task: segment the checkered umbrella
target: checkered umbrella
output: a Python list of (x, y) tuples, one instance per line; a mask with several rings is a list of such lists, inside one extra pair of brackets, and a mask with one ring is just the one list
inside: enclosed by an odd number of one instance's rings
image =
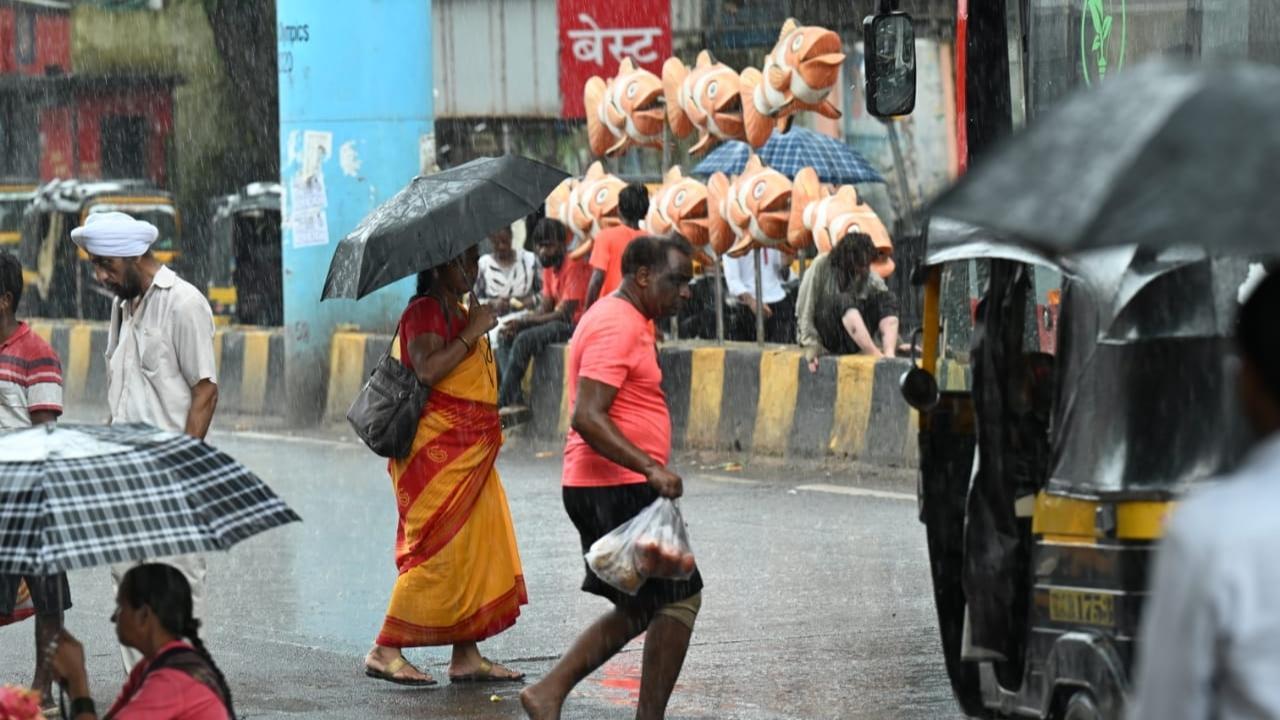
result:
[(0, 573), (43, 575), (85, 567), (189, 553), (223, 550), (253, 535), (301, 519), (256, 476), (227, 455), (198, 440), (140, 424), (108, 426), (66, 425), (34, 427), (0, 434)]
[[(765, 165), (791, 178), (804, 167), (813, 167), (822, 182), (834, 184), (883, 183), (884, 179), (863, 156), (843, 142), (804, 128), (796, 127), (785, 133), (774, 133), (757, 154)], [(739, 174), (746, 166), (751, 150), (747, 142), (731, 141), (722, 144), (713, 150), (694, 168), (693, 175), (708, 176), (717, 171), (732, 175)]]

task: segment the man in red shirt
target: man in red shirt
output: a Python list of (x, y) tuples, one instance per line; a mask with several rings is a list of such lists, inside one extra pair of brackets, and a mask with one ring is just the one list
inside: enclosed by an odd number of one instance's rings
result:
[(508, 350), (503, 352), (508, 356), (505, 366), (500, 368), (499, 404), (505, 415), (525, 408), (521, 384), (530, 362), (547, 346), (570, 339), (575, 325), (585, 310), (585, 302), (591, 269), (585, 260), (572, 261), (567, 259), (566, 244), (568, 230), (562, 223), (550, 218), (540, 219), (533, 232), (533, 241), (542, 268), (542, 297), (540, 307), (534, 313), (508, 321), (502, 328), (501, 339)]
[[(62, 414), (62, 376), (59, 358), (51, 346), (25, 323), (18, 320), (15, 313), (24, 291), (21, 264), (11, 253), (0, 251), (0, 431), (53, 422)], [(61, 631), (63, 614), (72, 605), (66, 573), (49, 576), (32, 576), (0, 575), (0, 626), (35, 615), (35, 634), (38, 651), (33, 686), (42, 693), (46, 707), (52, 705), (52, 675), (48, 672), (44, 650)], [(30, 607), (18, 605), (19, 594), (30, 600)]]
[(612, 294), (622, 284), (622, 258), (627, 245), (633, 240), (643, 234), (638, 226), (649, 210), (648, 192), (644, 184), (634, 183), (623, 189), (619, 196), (619, 213), (623, 224), (601, 231), (596, 237), (590, 259), (593, 270), (585, 304), (589, 308), (598, 298)]
[[(579, 532), (583, 553), (601, 537), (632, 518), (659, 497), (678, 498), (682, 493), (682, 479), (668, 468), (671, 442), (671, 426), (651, 322), (675, 314), (690, 295), (692, 247), (682, 238), (639, 237), (626, 248), (622, 261), (623, 282), (618, 293), (600, 299), (584, 316), (571, 341), (568, 373), (573, 425), (564, 452), (563, 497), (566, 510)], [(604, 583), (588, 569), (581, 589), (610, 600), (615, 607), (584, 631), (546, 677), (520, 694), (527, 715), (536, 720), (559, 718), (562, 704), (574, 686), (641, 633), (646, 633), (637, 719), (661, 719), (683, 663), (701, 601), (702, 579), (697, 570), (689, 580), (648, 579), (635, 596), (625, 594)]]

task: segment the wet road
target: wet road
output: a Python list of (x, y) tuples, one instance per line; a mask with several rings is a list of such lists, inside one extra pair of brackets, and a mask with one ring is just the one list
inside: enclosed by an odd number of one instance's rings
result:
[[(728, 473), (686, 464), (685, 513), (707, 587), (693, 645), (668, 713), (669, 718), (769, 720), (785, 718), (939, 718), (956, 716), (938, 648), (923, 535), (905, 477), (798, 477), (795, 470)], [(380, 624), (393, 578), (394, 509), (382, 463), (352, 442), (219, 431), (210, 440), (258, 471), (303, 517), (306, 522), (254, 538), (210, 560), (210, 615), (204, 636), (232, 683), (238, 712), (244, 717), (371, 718), (522, 718), (513, 685), (403, 689), (364, 678), (360, 662)], [(499, 464), (515, 520), (531, 601), (514, 629), (481, 645), (487, 655), (538, 676), (547, 670), (577, 631), (606, 608), (601, 600), (577, 591), (581, 576), (575, 534), (559, 503), (558, 459), (515, 449), (505, 454)], [(101, 568), (72, 574), (74, 605), (67, 622), (88, 648), (90, 677), (101, 708), (123, 681), (108, 616), (112, 608), (108, 572)], [(634, 644), (579, 687), (566, 706), (564, 718), (603, 720), (632, 717), (639, 679), (639, 643)], [(0, 629), (0, 684), (30, 680), (31, 622)], [(408, 650), (408, 658), (438, 676), (445, 676), (446, 649)]]

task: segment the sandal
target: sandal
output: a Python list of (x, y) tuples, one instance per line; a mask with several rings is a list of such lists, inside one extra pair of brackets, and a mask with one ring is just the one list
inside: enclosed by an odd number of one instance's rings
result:
[(459, 676), (450, 675), (450, 683), (504, 682), (522, 682), (526, 676), (523, 672), (512, 676), (494, 675), (494, 664), (486, 658), (482, 658), (479, 668), (472, 672)]
[(500, 426), (504, 429), (512, 428), (529, 422), (532, 416), (529, 408), (521, 405), (503, 407), (499, 411)]
[(436, 685), (439, 683), (434, 679), (429, 677), (425, 678), (418, 678), (396, 677), (396, 673), (406, 667), (410, 667), (421, 672), (421, 670), (410, 664), (404, 657), (400, 656), (386, 665), (383, 670), (374, 669), (367, 664), (365, 666), (365, 674), (370, 677), (390, 682), (394, 684), (413, 687), (423, 687)]

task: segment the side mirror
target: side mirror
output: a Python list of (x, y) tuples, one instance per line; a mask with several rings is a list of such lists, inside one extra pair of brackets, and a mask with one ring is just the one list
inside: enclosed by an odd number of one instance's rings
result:
[(866, 82), (866, 108), (872, 116), (883, 118), (910, 114), (914, 110), (916, 91), (916, 67), (914, 27), (910, 15), (896, 10), (868, 16), (864, 21), (864, 71)]

